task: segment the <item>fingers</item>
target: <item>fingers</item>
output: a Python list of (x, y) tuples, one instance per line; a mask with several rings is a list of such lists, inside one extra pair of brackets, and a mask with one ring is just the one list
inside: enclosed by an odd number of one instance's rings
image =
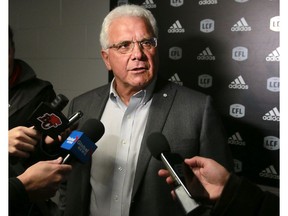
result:
[(16, 149), (12, 150), (9, 149), (9, 155), (12, 156), (22, 158), (27, 158), (31, 155), (30, 154), (24, 151), (20, 151)]
[(55, 143), (56, 142), (63, 142), (63, 140), (64, 140), (69, 136), (71, 132), (71, 128), (67, 128), (66, 130), (59, 135), (58, 135), (56, 140), (49, 136), (46, 136), (44, 140), (47, 145), (50, 145)]
[(203, 167), (206, 159), (202, 157), (198, 156), (195, 156), (191, 158), (186, 158), (184, 161), (185, 163), (191, 167)]
[(35, 145), (37, 144), (36, 140), (35, 143), (33, 140), (28, 142), (25, 140), (13, 139), (15, 140), (10, 139), (9, 142), (9, 154), (13, 156), (19, 157), (23, 157), (25, 158), (29, 157), (30, 153), (34, 151), (35, 149)]
[(176, 194), (174, 190), (171, 191), (171, 195), (173, 199), (174, 200), (178, 199), (177, 198)]
[(171, 185), (175, 182), (174, 181), (172, 177), (170, 175), (169, 171), (164, 169), (160, 169), (158, 172), (158, 174), (161, 178), (162, 177), (166, 178), (166, 182)]
[(62, 157), (58, 157), (58, 158), (54, 160), (50, 160), (46, 162), (48, 163), (55, 164), (61, 164), (62, 160)]
[(35, 150), (35, 147), (39, 140), (40, 140), (41, 136), (37, 131), (32, 128), (33, 127), (29, 128), (23, 126), (19, 126), (12, 129), (8, 131), (9, 147), (9, 154), (13, 156), (22, 157), (29, 157), (29, 153)]
[(168, 177), (170, 175), (168, 171), (169, 170), (161, 169), (158, 171), (158, 175), (161, 177)]

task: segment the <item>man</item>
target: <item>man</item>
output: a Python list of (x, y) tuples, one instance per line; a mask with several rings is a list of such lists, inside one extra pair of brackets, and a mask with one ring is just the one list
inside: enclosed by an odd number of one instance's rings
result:
[[(56, 94), (51, 83), (37, 78), (36, 74), (32, 68), (25, 62), (19, 59), (15, 59), (15, 45), (13, 32), (9, 25), (9, 132), (9, 165), (11, 165), (9, 169), (9, 176), (16, 176), (22, 173), (25, 169), (21, 168), (23, 164), (29, 160), (27, 160), (35, 150), (35, 145), (41, 140), (41, 135), (33, 129), (32, 125), (28, 123), (29, 117), (41, 102), (51, 102), (56, 98)], [(33, 163), (29, 163), (28, 167)]]
[[(36, 148), (36, 145), (41, 141), (42, 135), (29, 124), (28, 119), (29, 117), (42, 101), (45, 102), (52, 102), (56, 96), (51, 83), (47, 81), (42, 80), (37, 77), (33, 69), (25, 62), (19, 59), (15, 59), (15, 48), (13, 32), (9, 25), (9, 129), (8, 133), (9, 169), (9, 215), (13, 216), (20, 215), (22, 216), (27, 215), (48, 215), (48, 207), (52, 209), (51, 205), (56, 206), (55, 203), (45, 200), (41, 203), (39, 202), (35, 203), (34, 200), (23, 200), (20, 205), (15, 205), (15, 201), (12, 197), (20, 198), (16, 195), (19, 191), (23, 191), (23, 186), (19, 181), (17, 177), (24, 173), (31, 175), (31, 172), (37, 168), (39, 174), (44, 171), (40, 169), (43, 168), (42, 163), (38, 164), (33, 170), (30, 166), (37, 162), (37, 161), (46, 159), (41, 156), (45, 154), (38, 154), (40, 148)], [(51, 178), (57, 175), (51, 175), (49, 179), (46, 175), (46, 182), (50, 181), (51, 185), (55, 184)], [(53, 164), (46, 164), (45, 166), (50, 167), (54, 172), (55, 170)], [(36, 192), (45, 196), (42, 189)], [(42, 184), (36, 179), (34, 179), (34, 183)], [(66, 173), (61, 176), (62, 178), (66, 177)], [(30, 168), (25, 172), (25, 171), (29, 166)], [(45, 188), (49, 191), (48, 187)]]
[(213, 158), (231, 171), (232, 161), (219, 119), (211, 105), (211, 98), (187, 88), (160, 79), (157, 74), (158, 70), (157, 29), (156, 22), (151, 12), (139, 6), (133, 5), (122, 5), (111, 11), (104, 19), (100, 35), (101, 53), (108, 70), (113, 72), (114, 78), (111, 83), (88, 92), (74, 99), (68, 112), (72, 113), (76, 110), (83, 110), (84, 116), (79, 126), (89, 118), (100, 118), (105, 127), (105, 132), (102, 138), (97, 143), (98, 149), (94, 152), (91, 164), (82, 165), (78, 163), (73, 164), (73, 170), (70, 175), (67, 185), (63, 185), (60, 200), (60, 209), (64, 215), (85, 216), (89, 215), (98, 216), (126, 216), (183, 215), (181, 206), (174, 202), (170, 195), (170, 189), (157, 175), (158, 170), (164, 167), (162, 163), (152, 158), (146, 146), (146, 139), (151, 132), (160, 131), (166, 136), (172, 150), (186, 158), (196, 155), (201, 155)]
[[(215, 161), (211, 159), (197, 156), (193, 157), (194, 158), (185, 159), (185, 163), (191, 168), (191, 170), (199, 180), (209, 194), (209, 200), (215, 203), (212, 215), (223, 216), (262, 216), (279, 215), (279, 196), (266, 191), (262, 191), (259, 187), (242, 177), (239, 177), (232, 173), (228, 172), (225, 168)], [(167, 170), (161, 169), (158, 174), (162, 177), (166, 177), (166, 182), (172, 185), (173, 181)], [(173, 197), (176, 194), (172, 193)], [(193, 185), (192, 181), (190, 185)]]
[(28, 126), (27, 119), (42, 101), (47, 102), (52, 102), (56, 96), (51, 83), (47, 81), (42, 80), (37, 77), (33, 69), (24, 61), (19, 59), (15, 59), (15, 49), (14, 37), (12, 29), (9, 26), (9, 130), (18, 126)]

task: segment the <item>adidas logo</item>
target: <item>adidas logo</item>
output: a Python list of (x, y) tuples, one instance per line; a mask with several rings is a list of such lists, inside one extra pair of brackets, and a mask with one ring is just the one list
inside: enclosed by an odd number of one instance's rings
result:
[(183, 84), (183, 83), (180, 79), (177, 73), (176, 73), (172, 76), (170, 76), (172, 77), (168, 80), (171, 81), (177, 84), (182, 86)]
[(239, 21), (235, 24), (234, 25), (231, 29), (232, 33), (234, 31), (251, 31), (252, 29), (248, 24), (243, 16)]
[(245, 146), (246, 144), (245, 140), (244, 142), (239, 132), (236, 132), (235, 134), (228, 138), (228, 144), (234, 145)]
[(275, 107), (267, 113), (262, 117), (264, 121), (280, 121), (280, 113), (277, 107)]
[(201, 0), (200, 2), (199, 0), (199, 5), (206, 5), (217, 4), (218, 3), (217, 0)]
[(147, 0), (141, 5), (145, 7), (143, 8), (149, 9), (158, 7), (156, 5), (153, 1), (154, 0)]
[(280, 61), (280, 47), (279, 47), (271, 53), (266, 57), (266, 61)]
[(178, 19), (168, 30), (168, 33), (184, 33), (185, 31), (185, 30), (180, 23)]
[(279, 176), (275, 169), (273, 165), (271, 165), (259, 173), (259, 176), (262, 177), (273, 179), (279, 179)]
[(197, 57), (197, 60), (210, 60), (214, 61), (215, 59), (215, 57), (212, 53), (209, 47), (208, 47), (200, 53)]
[(279, 150), (280, 146), (280, 139), (278, 137), (272, 136), (268, 136), (264, 137), (263, 147), (269, 150), (275, 151), (273, 150)]
[(250, 0), (235, 0), (235, 2), (242, 3), (248, 2)]
[(230, 83), (228, 87), (231, 89), (247, 89), (249, 88), (248, 85), (247, 86), (241, 75), (239, 76), (235, 79), (235, 80)]

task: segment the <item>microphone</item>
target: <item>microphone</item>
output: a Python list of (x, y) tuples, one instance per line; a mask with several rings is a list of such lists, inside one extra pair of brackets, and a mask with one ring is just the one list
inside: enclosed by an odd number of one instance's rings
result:
[(84, 124), (81, 129), (81, 131), (74, 130), (69, 136), (63, 143), (61, 146), (62, 149), (69, 152), (65, 158), (63, 159), (62, 164), (67, 163), (68, 161), (71, 157), (72, 156), (82, 163), (84, 163), (88, 162), (91, 158), (91, 156), (97, 148), (96, 144), (95, 144), (103, 135), (105, 131), (105, 130), (104, 126), (100, 120), (96, 119), (88, 119)]
[(77, 112), (73, 114), (73, 115), (69, 117), (68, 122), (69, 120), (67, 127), (69, 127), (73, 125), (79, 120), (80, 120), (81, 117), (82, 119), (83, 113), (81, 111), (77, 111)]
[(69, 100), (67, 97), (61, 94), (58, 94), (55, 99), (51, 102), (51, 107), (55, 109), (55, 110), (62, 111), (67, 104), (68, 104)]
[(171, 153), (170, 147), (166, 138), (162, 133), (158, 132), (154, 132), (149, 135), (147, 139), (147, 146), (153, 157), (157, 159), (162, 161), (166, 167), (174, 181), (175, 186), (174, 190), (176, 195), (184, 210), (185, 214), (187, 214), (191, 212), (199, 206), (199, 205), (192, 197), (189, 191), (186, 187), (188, 183), (191, 183), (194, 175), (191, 170), (186, 170), (190, 168), (184, 163), (184, 159), (179, 154), (175, 153)]
[(45, 135), (47, 135), (57, 140), (57, 136), (62, 132), (69, 127), (69, 121), (61, 111), (67, 105), (69, 101), (68, 98), (61, 94), (59, 94), (50, 104), (46, 102), (41, 102), (35, 110), (34, 110), (29, 119), (29, 121), (35, 128), (37, 130), (41, 132)]

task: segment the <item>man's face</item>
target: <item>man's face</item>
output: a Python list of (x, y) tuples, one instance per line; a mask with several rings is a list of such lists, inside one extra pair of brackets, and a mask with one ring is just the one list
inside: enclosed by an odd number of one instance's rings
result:
[[(107, 50), (102, 50), (102, 57), (108, 69), (108, 70), (112, 70), (115, 78), (116, 86), (115, 86), (117, 91), (121, 91), (124, 89), (132, 91), (138, 91), (146, 87), (150, 83), (157, 71), (158, 67), (158, 55), (157, 48), (153, 47), (151, 49), (147, 49), (140, 47), (138, 43), (134, 43), (134, 48), (129, 52), (125, 54), (121, 53), (115, 48), (111, 48)], [(151, 27), (146, 24), (144, 20), (138, 17), (122, 17), (114, 20), (111, 24), (109, 30), (109, 36), (108, 40), (110, 45), (117, 44), (124, 41), (141, 41), (145, 39), (149, 39), (154, 36)]]

